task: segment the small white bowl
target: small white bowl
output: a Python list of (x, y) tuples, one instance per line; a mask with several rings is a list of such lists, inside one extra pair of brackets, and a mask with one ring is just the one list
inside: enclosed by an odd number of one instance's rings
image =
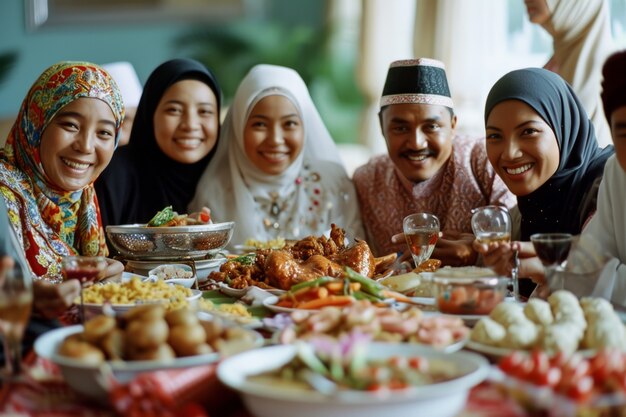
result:
[[(169, 269), (176, 269), (185, 271), (193, 274), (193, 270), (189, 265), (183, 264), (165, 264), (153, 269), (148, 272), (148, 279), (154, 282), (160, 279), (164, 279), (165, 282), (169, 284), (176, 284), (181, 285), (187, 288), (192, 288), (196, 280), (195, 274), (188, 278), (170, 278), (166, 271), (169, 267)], [(164, 276), (164, 278), (160, 277)]]

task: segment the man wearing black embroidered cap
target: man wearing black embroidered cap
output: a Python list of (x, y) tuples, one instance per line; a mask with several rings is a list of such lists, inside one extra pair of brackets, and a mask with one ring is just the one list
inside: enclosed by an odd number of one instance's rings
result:
[(470, 221), (472, 208), (491, 204), (509, 207), (515, 206), (515, 198), (495, 174), (487, 159), (483, 140), (456, 135), (455, 129), (457, 121), (443, 63), (432, 59), (422, 58), (394, 62), (390, 65), (381, 100), (380, 123), (389, 154), (374, 157), (365, 165), (355, 170), (354, 179), (368, 240), (377, 256), (407, 249), (402, 235), (402, 219), (411, 213), (424, 212), (432, 213), (439, 218), (443, 235), (439, 240), (431, 258), (441, 259), (444, 265), (469, 265), (475, 263), (477, 256), (471, 247), (473, 238)]

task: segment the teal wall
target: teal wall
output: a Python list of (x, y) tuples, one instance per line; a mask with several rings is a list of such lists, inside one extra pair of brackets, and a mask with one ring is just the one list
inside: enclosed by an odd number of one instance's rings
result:
[[(63, 60), (84, 60), (102, 64), (117, 61), (130, 61), (136, 69), (141, 81), (145, 82), (149, 74), (157, 65), (166, 60), (184, 56), (177, 50), (175, 39), (191, 27), (183, 23), (167, 23), (123, 25), (101, 25), (65, 27), (46, 27), (32, 32), (26, 31), (23, 0), (0, 0), (0, 54), (11, 51), (17, 51), (18, 55), (14, 66), (0, 85), (0, 119), (14, 116), (17, 112), (22, 100), (33, 82), (45, 68), (54, 63)], [(264, 14), (278, 20), (286, 21), (292, 24), (306, 24), (319, 25), (323, 16), (324, 2), (319, 0), (303, 2), (287, 0), (266, 0)]]

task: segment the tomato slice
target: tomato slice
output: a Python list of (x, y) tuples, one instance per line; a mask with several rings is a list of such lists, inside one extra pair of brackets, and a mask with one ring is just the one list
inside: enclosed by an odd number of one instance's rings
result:
[(572, 383), (570, 387), (567, 392), (567, 396), (577, 402), (581, 403), (587, 401), (591, 397), (593, 390), (594, 382), (592, 376), (585, 376)]
[(515, 351), (501, 359), (498, 366), (504, 373), (514, 376), (515, 375), (525, 359), (525, 355), (520, 351)]

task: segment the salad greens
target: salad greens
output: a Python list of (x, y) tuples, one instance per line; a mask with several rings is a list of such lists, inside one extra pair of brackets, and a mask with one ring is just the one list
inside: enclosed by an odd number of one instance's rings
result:
[(163, 225), (175, 218), (178, 214), (177, 212), (173, 211), (172, 206), (169, 206), (164, 208), (164, 209), (160, 211), (148, 222), (147, 227), (158, 227)]

